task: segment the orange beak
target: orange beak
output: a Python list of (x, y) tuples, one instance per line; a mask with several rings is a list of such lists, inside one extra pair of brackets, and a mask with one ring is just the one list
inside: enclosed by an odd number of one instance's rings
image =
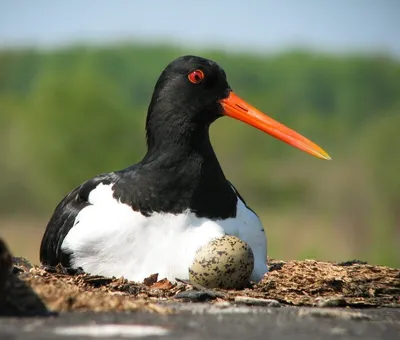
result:
[(321, 148), (317, 145), (298, 133), (269, 117), (247, 103), (231, 91), (227, 98), (220, 100), (225, 115), (234, 118), (252, 126), (286, 143), (312, 155), (322, 159), (331, 160), (331, 157)]

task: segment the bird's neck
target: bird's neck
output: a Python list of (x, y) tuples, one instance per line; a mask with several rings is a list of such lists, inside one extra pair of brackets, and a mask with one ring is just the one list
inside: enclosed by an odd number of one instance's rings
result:
[(164, 197), (162, 211), (177, 213), (189, 209), (199, 217), (222, 219), (236, 216), (237, 197), (230, 184), (226, 179), (215, 154), (210, 142), (208, 129), (203, 128), (189, 135), (184, 136), (187, 140), (165, 136), (163, 140), (158, 140), (159, 136), (148, 136), (153, 140), (149, 145), (147, 154), (141, 162), (140, 172), (153, 173), (158, 182), (154, 185), (156, 197)]
[(216, 175), (224, 177), (219, 163), (211, 144), (209, 134), (209, 127), (205, 126), (197, 127), (195, 126), (187, 127), (183, 130), (179, 129), (174, 130), (160, 129), (155, 134), (151, 129), (147, 129), (147, 134), (148, 150), (141, 164), (152, 164), (160, 168), (169, 169), (178, 166), (188, 165), (192, 162), (191, 166), (199, 169), (213, 168)]

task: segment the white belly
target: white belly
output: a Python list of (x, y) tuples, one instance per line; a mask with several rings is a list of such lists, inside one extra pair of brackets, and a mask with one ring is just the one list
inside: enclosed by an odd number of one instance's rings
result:
[(159, 279), (166, 278), (174, 282), (175, 278), (188, 279), (188, 269), (193, 262), (195, 254), (198, 249), (212, 240), (226, 234), (235, 235), (249, 244), (253, 251), (255, 259), (255, 265), (251, 279), (258, 282), (267, 271), (266, 260), (266, 239), (260, 219), (238, 199), (237, 216), (229, 219), (212, 221), (205, 218), (199, 218), (189, 211), (177, 215), (160, 213), (154, 213), (149, 217), (144, 216), (127, 205), (120, 203), (113, 198), (111, 186), (101, 184), (90, 193), (89, 201), (92, 205), (85, 208), (77, 215), (74, 225), (65, 238), (62, 245), (63, 251), (71, 252), (71, 263), (73, 267), (80, 267), (86, 272), (96, 275), (123, 277), (135, 281), (140, 281), (152, 274), (159, 273)]

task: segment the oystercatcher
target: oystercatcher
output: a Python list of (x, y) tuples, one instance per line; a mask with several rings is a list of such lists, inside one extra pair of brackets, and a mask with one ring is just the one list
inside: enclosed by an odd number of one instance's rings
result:
[(210, 142), (209, 133), (210, 124), (220, 117), (229, 116), (253, 126), (287, 143), (322, 159), (330, 159), (329, 155), (314, 143), (262, 113), (241, 99), (231, 90), (224, 70), (211, 60), (195, 56), (182, 56), (171, 62), (162, 73), (156, 84), (148, 110), (146, 124), (147, 152), (140, 162), (125, 169), (100, 175), (88, 180), (69, 193), (57, 206), (48, 224), (41, 244), (40, 255), (41, 263), (46, 266), (56, 266), (59, 262), (65, 267), (82, 269), (86, 272), (97, 275), (124, 277), (138, 282), (155, 273), (170, 280), (188, 278), (188, 269), (193, 262), (196, 251), (209, 242), (226, 234), (235, 235), (249, 244), (254, 253), (255, 263), (251, 279), (258, 282), (268, 270), (266, 263), (266, 239), (262, 224), (258, 217), (247, 205), (233, 185), (226, 179)]

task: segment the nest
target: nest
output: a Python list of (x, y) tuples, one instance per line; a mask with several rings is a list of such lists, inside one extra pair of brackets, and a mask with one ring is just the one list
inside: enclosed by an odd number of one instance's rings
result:
[(180, 281), (172, 283), (165, 279), (159, 280), (157, 274), (151, 276), (142, 283), (131, 282), (123, 278), (108, 278), (80, 273), (69, 273), (60, 266), (51, 272), (40, 267), (32, 265), (22, 258), (12, 258), (0, 253), (0, 314), (15, 315), (47, 315), (52, 312), (77, 311), (144, 311), (164, 314), (173, 313), (172, 303), (183, 301), (200, 301), (236, 303), (240, 301), (257, 305), (259, 301), (272, 301), (279, 305), (340, 307), (400, 307), (400, 270), (383, 266), (376, 266), (357, 261), (339, 263), (321, 262), (312, 260), (300, 261), (280, 261), (269, 259), (270, 271), (261, 282), (254, 284), (243, 290), (206, 289), (187, 282)]

